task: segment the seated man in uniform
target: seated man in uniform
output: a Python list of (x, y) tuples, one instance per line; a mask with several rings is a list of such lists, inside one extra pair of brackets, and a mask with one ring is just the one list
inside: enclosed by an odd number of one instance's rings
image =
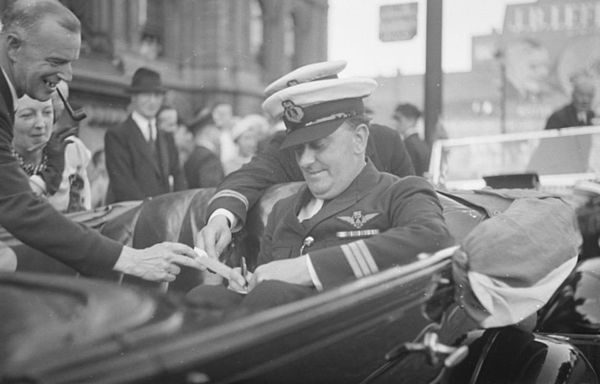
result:
[[(317, 80), (284, 89), (270, 96), (263, 104), (265, 111), (274, 115), (282, 114), (287, 130), (281, 149), (291, 148), (306, 183), (297, 193), (276, 203), (268, 219), (258, 258), (258, 267), (244, 278), (235, 268), (229, 277), (230, 292), (221, 287), (199, 286), (188, 293), (188, 298), (192, 303), (227, 307), (238, 302), (253, 309), (265, 308), (302, 298), (322, 290), (334, 287), (394, 266), (409, 264), (422, 252), (434, 252), (452, 244), (452, 240), (443, 218), (442, 208), (432, 187), (425, 179), (413, 176), (402, 178), (377, 170), (366, 154), (369, 131), (368, 119), (365, 115), (363, 100), (377, 86), (373, 80), (364, 78)], [(248, 294), (245, 298), (234, 291), (243, 291), (245, 285)]]
[[(295, 160), (293, 152), (290, 148), (281, 148), (281, 144), (285, 136), (284, 132), (277, 132), (264, 150), (255, 155), (251, 161), (239, 170), (227, 176), (217, 189), (207, 208), (207, 225), (200, 230), (195, 244), (213, 258), (218, 258), (230, 243), (232, 235), (244, 227), (247, 213), (260, 198), (266, 189), (276, 184), (303, 180), (303, 175)], [(375, 167), (379, 170), (403, 177), (414, 174), (413, 166), (403, 142), (399, 135), (390, 128), (372, 123), (366, 149), (366, 153)], [(309, 64), (296, 69), (271, 83), (264, 91), (267, 97), (286, 88), (320, 80), (337, 78), (338, 73), (346, 67), (346, 62), (341, 60)], [(280, 107), (277, 111), (270, 110), (264, 111), (274, 119), (280, 119), (282, 110)]]

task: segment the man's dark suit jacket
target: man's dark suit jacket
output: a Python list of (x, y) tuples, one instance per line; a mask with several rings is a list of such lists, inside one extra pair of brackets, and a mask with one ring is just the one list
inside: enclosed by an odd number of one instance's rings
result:
[(423, 176), (425, 172), (427, 172), (429, 168), (430, 155), (430, 151), (429, 147), (426, 142), (419, 137), (417, 133), (410, 135), (404, 139), (405, 146), (407, 151), (411, 158), (415, 171), (415, 175), (419, 176)]
[(105, 136), (105, 160), (110, 182), (109, 183), (108, 202), (115, 202), (131, 200), (138, 200), (171, 192), (186, 189), (185, 177), (179, 162), (178, 152), (174, 142), (173, 136), (157, 129), (156, 147), (154, 151), (147, 142), (135, 122), (130, 115), (122, 124), (108, 131)]
[(548, 119), (546, 124), (545, 129), (556, 129), (570, 127), (591, 125), (591, 121), (595, 116), (594, 111), (589, 111), (586, 113), (587, 117), (587, 122), (584, 123), (580, 121), (577, 116), (577, 112), (575, 108), (571, 103), (558, 110), (552, 113), (552, 114)]
[[(285, 132), (277, 132), (266, 149), (254, 156), (250, 162), (246, 164), (239, 170), (228, 175), (220, 185), (217, 192), (210, 201), (207, 211), (207, 220), (216, 209), (221, 208), (227, 209), (238, 217), (241, 225), (245, 223), (247, 212), (258, 200), (267, 188), (276, 184), (304, 180), (302, 173), (295, 159), (294, 151), (290, 148), (282, 150), (278, 149), (285, 136)], [(402, 177), (415, 174), (413, 165), (402, 140), (395, 130), (381, 125), (371, 124), (369, 137), (366, 150), (367, 156), (378, 170)]]
[(112, 269), (118, 258), (122, 248), (121, 244), (103, 237), (96, 232), (82, 225), (71, 222), (44, 200), (35, 196), (30, 187), (28, 177), (21, 169), (18, 162), (11, 154), (11, 148), (13, 136), (14, 104), (7, 80), (0, 71), (0, 225), (20, 241), (62, 262), (86, 275), (104, 274)]
[(224, 180), (224, 171), (220, 160), (217, 154), (205, 147), (197, 144), (196, 146), (184, 164), (184, 171), (189, 188), (203, 188), (216, 187)]

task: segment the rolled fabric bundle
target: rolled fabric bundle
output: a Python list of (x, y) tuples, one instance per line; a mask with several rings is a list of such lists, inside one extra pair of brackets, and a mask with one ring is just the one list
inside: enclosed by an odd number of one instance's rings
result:
[(466, 312), (484, 328), (499, 327), (519, 323), (537, 312), (550, 298), (575, 267), (582, 240), (577, 225), (575, 213), (571, 206), (559, 198), (521, 198), (515, 200), (506, 211), (483, 222), (473, 229), (463, 240), (460, 248), (453, 257), (453, 275), (456, 285), (456, 299)]

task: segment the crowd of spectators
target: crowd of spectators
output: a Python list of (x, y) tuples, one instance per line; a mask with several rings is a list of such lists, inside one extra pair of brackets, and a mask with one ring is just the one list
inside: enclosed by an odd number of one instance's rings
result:
[(112, 202), (136, 200), (184, 189), (217, 187), (226, 175), (239, 169), (253, 157), (279, 126), (273, 126), (266, 117), (260, 114), (250, 114), (243, 116), (235, 116), (231, 104), (220, 102), (209, 108), (201, 109), (192, 119), (186, 120), (180, 117), (176, 108), (165, 102), (166, 89), (162, 85), (159, 73), (151, 69), (142, 67), (135, 72), (128, 90), (131, 95), (130, 114), (125, 122), (108, 130), (103, 148), (88, 156), (88, 173), (85, 179), (91, 194), (89, 207), (96, 208)]

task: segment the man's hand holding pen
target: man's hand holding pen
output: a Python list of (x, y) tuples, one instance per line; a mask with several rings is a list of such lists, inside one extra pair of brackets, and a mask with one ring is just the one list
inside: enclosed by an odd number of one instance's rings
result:
[(248, 273), (247, 268), (246, 259), (243, 255), (241, 258), (241, 273), (244, 280), (245, 281), (244, 288), (248, 289), (248, 282), (247, 275)]
[(249, 283), (251, 280), (253, 275), (252, 272), (246, 271), (244, 274), (244, 264), (242, 264), (242, 267), (237, 267), (232, 269), (229, 278), (229, 284), (228, 288), (233, 291), (245, 294), (250, 291), (249, 287)]
[(249, 282), (253, 274), (247, 270), (246, 258), (242, 256), (240, 262), (240, 266), (232, 269), (229, 275), (229, 282), (228, 289), (240, 293), (245, 294), (249, 292)]

